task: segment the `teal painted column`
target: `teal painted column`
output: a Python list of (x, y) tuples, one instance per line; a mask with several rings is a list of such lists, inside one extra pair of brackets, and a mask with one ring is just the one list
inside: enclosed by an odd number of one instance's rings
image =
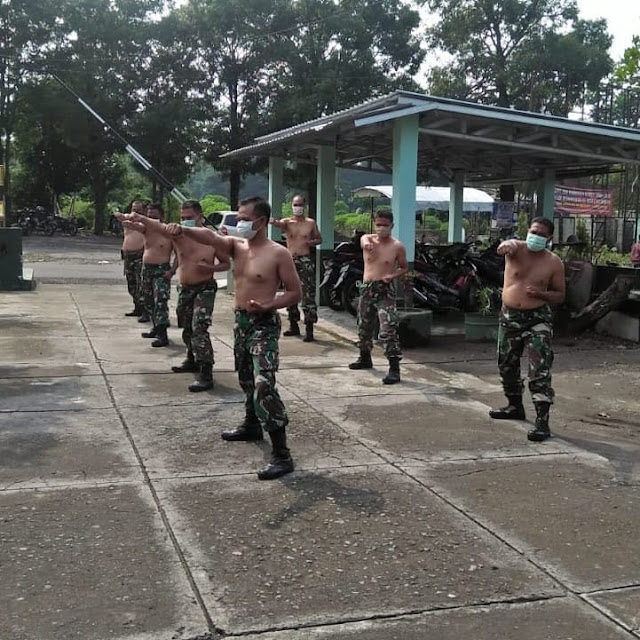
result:
[(449, 221), (448, 226), (448, 242), (462, 242), (464, 191), (464, 182), (465, 172), (457, 169), (454, 173), (454, 177), (450, 185)]
[(334, 223), (336, 168), (336, 155), (334, 147), (320, 146), (317, 152), (317, 177), (316, 208), (316, 221), (322, 237), (322, 244), (316, 248), (316, 303), (320, 305), (319, 286), (323, 273), (323, 258), (331, 254), (334, 248)]
[(417, 175), (417, 162), (419, 127), (419, 116), (415, 114), (397, 119), (394, 123), (393, 143), (392, 184), (393, 189), (392, 198), (392, 209), (394, 217), (394, 224), (393, 235), (405, 245), (408, 262), (412, 265), (415, 257), (415, 235), (416, 223), (415, 219)]
[(537, 214), (553, 221), (554, 217), (554, 210), (555, 188), (556, 175), (555, 170), (546, 168), (543, 172), (543, 175), (538, 184)]
[[(284, 159), (280, 157), (269, 157), (269, 169), (268, 200), (271, 206), (273, 219), (280, 219), (282, 216), (282, 208), (284, 197), (283, 172), (284, 166)], [(270, 225), (268, 232), (269, 238), (273, 240), (280, 240), (282, 237), (280, 229)]]

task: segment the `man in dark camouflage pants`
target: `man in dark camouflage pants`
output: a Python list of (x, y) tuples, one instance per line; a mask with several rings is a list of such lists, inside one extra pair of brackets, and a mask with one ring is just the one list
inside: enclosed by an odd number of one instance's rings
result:
[(153, 335), (148, 337), (156, 337), (160, 332), (165, 331), (169, 325), (169, 310), (168, 305), (170, 297), (171, 280), (166, 275), (172, 270), (172, 266), (169, 262), (158, 264), (142, 264), (142, 273), (141, 298), (144, 308), (151, 319), (155, 330)]
[(373, 367), (371, 356), (376, 315), (379, 320), (380, 328), (379, 337), (385, 344), (385, 354), (389, 362), (389, 373), (382, 379), (383, 384), (395, 384), (400, 382), (400, 371), (399, 366), (402, 354), (400, 349), (398, 335), (398, 321), (393, 281), (406, 273), (408, 269), (405, 247), (402, 242), (390, 236), (393, 226), (393, 216), (390, 210), (385, 209), (377, 212), (374, 221), (376, 233), (363, 235), (361, 239), (365, 266), (358, 304), (358, 329), (360, 356), (357, 360), (349, 365), (350, 369), (369, 369)]
[(276, 432), (285, 428), (288, 423), (286, 410), (277, 390), (275, 377), (279, 364), (278, 340), (280, 335), (281, 323), (278, 313), (274, 311), (263, 313), (252, 313), (242, 310), (235, 311), (234, 344), (235, 367), (238, 373), (239, 384), (246, 395), (245, 406), (247, 422), (261, 425), (266, 432)]
[(499, 245), (498, 253), (505, 256), (506, 261), (498, 344), (498, 366), (502, 384), (508, 403), (506, 407), (490, 410), (489, 415), (494, 419), (525, 420), (525, 412), (522, 400), (524, 386), (521, 378), (520, 361), (526, 346), (529, 358), (529, 387), (536, 412), (535, 427), (527, 432), (529, 441), (540, 442), (550, 437), (549, 412), (554, 399), (554, 394), (551, 384), (551, 368), (553, 363), (552, 338), (552, 313), (549, 304), (559, 304), (564, 300), (565, 294), (564, 266), (560, 258), (546, 249), (554, 231), (553, 221), (545, 218), (535, 218), (531, 223), (526, 241), (508, 240)]

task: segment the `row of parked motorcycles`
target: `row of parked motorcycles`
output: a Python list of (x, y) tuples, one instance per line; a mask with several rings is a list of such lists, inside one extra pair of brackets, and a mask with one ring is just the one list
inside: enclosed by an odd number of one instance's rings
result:
[(18, 224), (22, 230), (24, 236), (40, 232), (47, 236), (51, 236), (58, 232), (75, 236), (78, 231), (78, 226), (77, 219), (72, 215), (65, 217), (60, 216), (48, 211), (42, 206), (18, 211)]
[[(416, 243), (414, 267), (406, 286), (411, 288), (407, 293), (412, 296), (414, 307), (430, 309), (437, 313), (446, 313), (453, 310), (466, 312), (478, 310), (480, 290), (489, 287), (496, 299), (500, 298), (504, 275), (504, 258), (496, 253), (497, 244), (482, 248), (472, 243), (458, 243), (450, 245), (431, 245)], [(363, 279), (364, 263), (360, 240), (364, 232), (356, 231), (350, 240), (338, 244), (334, 250), (332, 257), (324, 261), (324, 276), (320, 286), (322, 300), (335, 310), (346, 310), (356, 316), (357, 310), (358, 286)]]

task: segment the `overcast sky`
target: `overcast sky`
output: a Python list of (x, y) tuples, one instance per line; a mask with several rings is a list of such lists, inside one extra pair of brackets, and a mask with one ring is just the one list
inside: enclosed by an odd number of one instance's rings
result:
[(622, 57), (625, 49), (631, 46), (633, 35), (640, 36), (640, 3), (636, 0), (577, 0), (582, 19), (591, 19), (604, 18), (608, 21), (609, 32), (615, 37), (610, 52), (613, 59), (617, 61)]

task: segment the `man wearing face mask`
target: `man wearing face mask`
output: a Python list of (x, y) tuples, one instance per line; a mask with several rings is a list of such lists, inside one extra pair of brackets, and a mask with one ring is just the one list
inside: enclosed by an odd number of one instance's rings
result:
[[(303, 341), (308, 342), (313, 341), (313, 327), (318, 318), (315, 297), (316, 288), (315, 275), (315, 265), (311, 255), (311, 247), (322, 244), (322, 238), (315, 221), (311, 218), (305, 216), (305, 198), (298, 194), (293, 197), (292, 202), (293, 217), (269, 221), (272, 225), (284, 231), (286, 235), (287, 247), (293, 258), (302, 288), (302, 306), (306, 331)], [(287, 308), (290, 326), (283, 336), (300, 336), (299, 324), (300, 318), (300, 312), (297, 304)]]
[[(182, 330), (182, 338), (187, 348), (186, 358), (180, 365), (172, 366), (173, 373), (197, 372), (199, 377), (187, 388), (192, 392), (199, 392), (212, 389), (214, 385), (213, 375), (214, 355), (209, 333), (217, 289), (217, 283), (213, 276), (215, 272), (227, 271), (230, 266), (228, 256), (221, 250), (208, 245), (204, 245), (185, 235), (176, 236), (172, 235), (177, 260), (173, 266), (173, 273), (179, 267), (179, 294), (177, 306), (177, 313)], [(203, 215), (200, 203), (194, 200), (188, 200), (181, 204), (181, 226), (189, 228), (203, 228)]]
[[(267, 227), (271, 212), (269, 204), (260, 197), (241, 200), (236, 231), (240, 237), (221, 236), (207, 229), (195, 229), (173, 224), (168, 226), (169, 232), (176, 238), (184, 237), (211, 246), (234, 259), (235, 304), (234, 357), (240, 385), (245, 393), (245, 420), (237, 428), (221, 432), (225, 441), (255, 441), (263, 439), (263, 429), (268, 433), (272, 443), (272, 458), (270, 463), (258, 473), (259, 480), (267, 480), (277, 478), (294, 470), (294, 464), (287, 444), (286, 431), (288, 415), (277, 390), (275, 376), (279, 364), (278, 343), (281, 325), (277, 309), (288, 307), (300, 301), (301, 287), (291, 254), (283, 247), (267, 238)], [(286, 291), (281, 295), (276, 295), (282, 282)]]
[(520, 360), (526, 346), (529, 359), (529, 386), (536, 412), (535, 427), (527, 433), (529, 441), (540, 442), (550, 437), (549, 411), (555, 395), (551, 386), (551, 369), (553, 361), (552, 338), (552, 312), (549, 304), (560, 304), (565, 298), (564, 266), (560, 258), (547, 249), (553, 235), (554, 227), (552, 220), (540, 217), (533, 220), (529, 229), (526, 241), (508, 240), (499, 245), (497, 252), (506, 258), (498, 343), (498, 364), (502, 385), (509, 404), (505, 408), (490, 410), (490, 416), (495, 419), (525, 420), (525, 412), (522, 401), (523, 385), (520, 370)]
[(360, 286), (357, 315), (360, 357), (348, 366), (351, 370), (373, 368), (371, 356), (376, 314), (380, 325), (379, 337), (385, 344), (385, 354), (389, 362), (389, 371), (382, 384), (394, 384), (400, 382), (400, 372), (399, 365), (402, 355), (400, 349), (398, 335), (398, 319), (396, 309), (396, 299), (393, 280), (404, 275), (408, 269), (405, 247), (400, 241), (391, 237), (391, 231), (393, 227), (393, 216), (390, 210), (377, 211), (374, 221), (376, 233), (363, 235), (361, 241), (364, 257), (364, 270), (363, 281)]

